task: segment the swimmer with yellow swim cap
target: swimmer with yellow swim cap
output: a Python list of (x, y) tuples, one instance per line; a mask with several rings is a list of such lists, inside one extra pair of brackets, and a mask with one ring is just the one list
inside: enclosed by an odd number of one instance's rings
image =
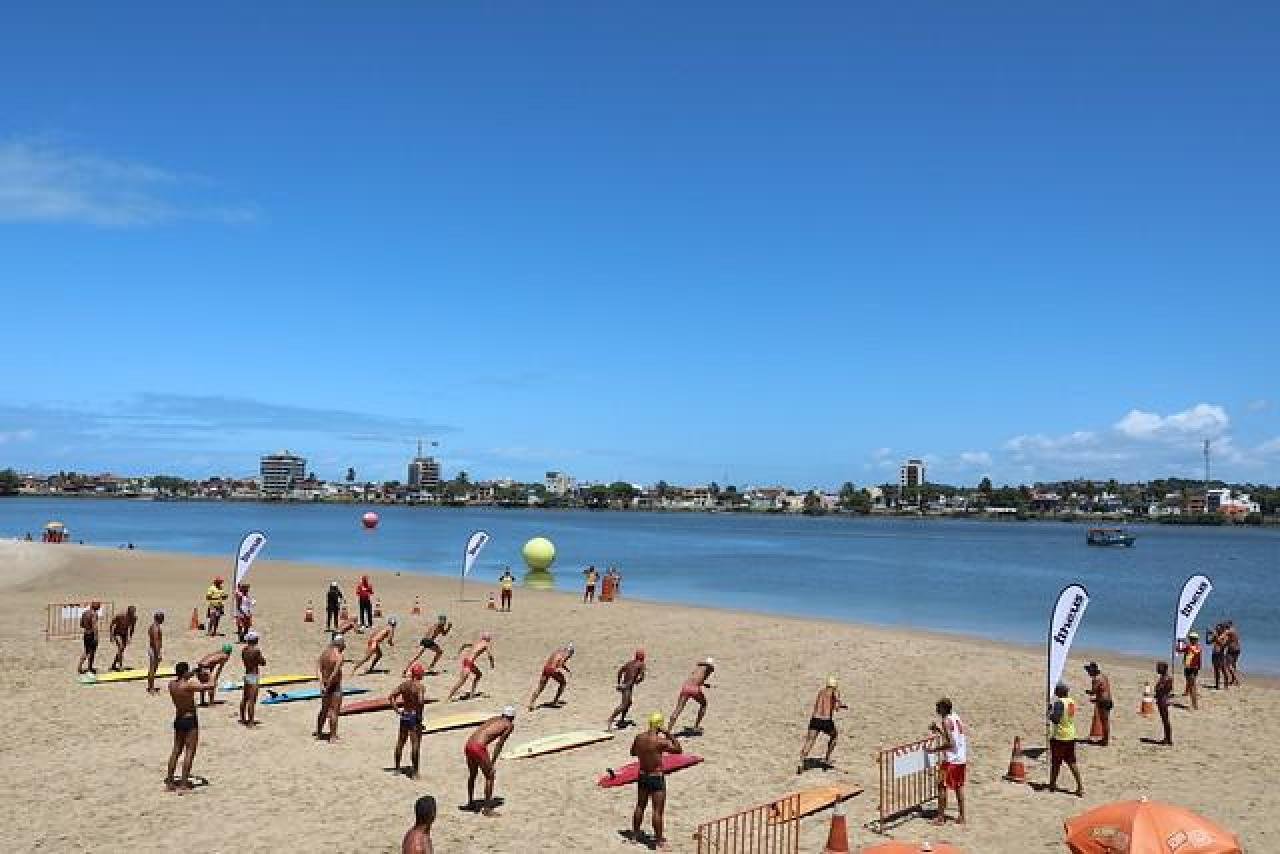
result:
[(632, 704), (632, 697), (634, 686), (645, 680), (646, 668), (645, 662), (646, 656), (644, 649), (636, 649), (633, 658), (620, 667), (616, 674), (615, 689), (620, 692), (619, 705), (612, 711), (607, 720), (605, 730), (613, 729), (615, 718), (619, 729), (623, 728), (628, 722), (626, 716)]
[(663, 714), (654, 711), (648, 717), (648, 729), (635, 737), (630, 753), (638, 759), (637, 795), (630, 838), (634, 841), (641, 841), (641, 826), (647, 805), (652, 802), (652, 822), (655, 846), (659, 850), (669, 850), (669, 845), (664, 835), (664, 815), (666, 796), (665, 774), (663, 764), (663, 754), (678, 754), (683, 752), (680, 742), (664, 727)]
[(835, 711), (849, 708), (841, 700), (839, 692), (839, 683), (836, 676), (828, 675), (825, 685), (817, 694), (801, 754), (800, 763), (797, 769), (797, 775), (805, 771), (810, 752), (819, 734), (826, 734), (828, 738), (826, 754), (822, 764), (827, 768), (831, 768), (831, 760), (838, 734), (833, 718)]

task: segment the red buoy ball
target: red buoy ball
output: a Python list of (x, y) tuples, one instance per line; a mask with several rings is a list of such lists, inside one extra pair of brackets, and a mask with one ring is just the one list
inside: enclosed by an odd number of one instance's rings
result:
[(372, 529), (376, 528), (380, 520), (380, 519), (377, 513), (371, 511), (365, 513), (361, 518), (362, 525), (367, 529)]

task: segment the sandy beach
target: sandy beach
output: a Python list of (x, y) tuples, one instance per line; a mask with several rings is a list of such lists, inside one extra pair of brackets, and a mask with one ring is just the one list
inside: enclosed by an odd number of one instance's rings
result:
[[(512, 744), (561, 731), (600, 728), (616, 700), (612, 675), (637, 646), (648, 650), (649, 677), (637, 690), (632, 717), (671, 711), (681, 682), (701, 655), (718, 659), (704, 735), (683, 742), (707, 761), (670, 778), (667, 823), (673, 849), (691, 852), (697, 824), (807, 786), (847, 780), (867, 789), (848, 804), (854, 847), (882, 839), (861, 828), (876, 815), (875, 749), (926, 736), (936, 698), (950, 695), (970, 731), (969, 826), (938, 829), (915, 817), (891, 829), (893, 839), (949, 841), (970, 852), (1062, 851), (1062, 820), (1111, 800), (1144, 796), (1188, 806), (1238, 833), (1247, 851), (1280, 851), (1280, 794), (1271, 783), (1280, 754), (1280, 716), (1274, 684), (1250, 681), (1241, 690), (1203, 692), (1201, 710), (1174, 709), (1175, 749), (1143, 744), (1138, 738), (1159, 736), (1159, 722), (1135, 714), (1143, 682), (1152, 681), (1151, 663), (1101, 655), (1116, 695), (1112, 747), (1079, 749), (1087, 796), (1042, 793), (1002, 781), (1015, 734), (1029, 747), (1044, 746), (1042, 717), (1043, 651), (898, 630), (637, 602), (582, 605), (574, 595), (517, 590), (511, 615), (485, 609), (492, 582), (469, 582), (467, 602), (459, 602), (456, 578), (368, 571), (386, 613), (402, 617), (387, 673), (347, 680), (388, 694), (432, 614), (444, 610), (456, 624), (442, 663), (447, 673), (427, 680), (428, 697), (441, 698), (457, 675), (456, 649), (483, 631), (494, 632), (497, 667), (480, 682), (484, 697), (450, 705), (447, 712), (520, 706)], [(13, 851), (397, 851), (418, 795), (432, 793), (441, 807), (433, 836), (440, 852), (636, 851), (618, 833), (629, 827), (633, 790), (596, 788), (603, 769), (624, 764), (634, 731), (567, 753), (500, 763), (497, 794), (506, 800), (497, 819), (461, 811), (466, 784), (462, 730), (425, 737), (422, 778), (416, 781), (388, 772), (397, 723), (390, 713), (343, 718), (338, 744), (311, 738), (317, 705), (306, 702), (258, 709), (263, 725), (250, 731), (236, 724), (237, 693), (201, 715), (201, 743), (193, 771), (209, 783), (184, 796), (169, 794), (162, 783), (171, 740), (172, 707), (166, 696), (147, 696), (143, 683), (83, 686), (74, 675), (80, 641), (44, 639), (45, 605), (94, 597), (140, 610), (139, 627), (125, 664), (144, 667), (147, 615), (157, 608), (168, 612), (165, 663), (199, 658), (224, 642), (188, 631), (188, 621), (212, 575), (229, 575), (230, 559), (7, 542), (0, 543), (0, 634), (6, 654), (0, 679), (7, 725), (0, 736), (9, 793), (0, 842)], [(324, 640), (322, 596), (330, 578), (350, 592), (361, 571), (263, 560), (251, 575), (269, 673), (312, 672)], [(850, 709), (838, 718), (842, 733), (834, 770), (795, 775), (795, 767), (813, 697), (828, 673), (839, 675)], [(543, 660), (554, 647), (572, 639), (578, 650), (564, 708), (522, 712)], [(803, 820), (801, 851), (822, 850), (828, 815)], [(1068, 667), (1075, 698), (1084, 701), (1086, 653), (1078, 653)], [(104, 673), (114, 651), (104, 634), (97, 665)], [(1032, 781), (1047, 780), (1046, 762), (1027, 762)], [(309, 598), (317, 605), (318, 623), (301, 619)], [(347, 652), (361, 658), (364, 638), (356, 635)], [(240, 678), (238, 654), (222, 678)], [(416, 595), (423, 603), (423, 617), (409, 616)], [(441, 716), (442, 704), (432, 703), (426, 717)]]

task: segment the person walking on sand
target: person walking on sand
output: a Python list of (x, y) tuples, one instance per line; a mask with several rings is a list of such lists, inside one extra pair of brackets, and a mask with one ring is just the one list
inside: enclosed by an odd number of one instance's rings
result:
[(331, 743), (338, 740), (338, 718), (342, 703), (342, 671), (345, 640), (342, 634), (335, 634), (317, 661), (318, 679), (322, 693), (320, 706), (313, 735), (318, 739), (324, 739), (324, 722), (328, 721), (329, 727), (328, 739)]
[(492, 635), (487, 632), (481, 634), (479, 640), (475, 643), (466, 643), (459, 651), (459, 675), (458, 679), (447, 695), (446, 702), (451, 702), (465, 683), (468, 677), (472, 678), (471, 689), (468, 693), (468, 697), (475, 697), (479, 681), (483, 675), (476, 663), (482, 654), (487, 656), (491, 669), (496, 667), (492, 651)]
[(337, 581), (335, 580), (330, 582), (329, 588), (326, 592), (326, 631), (342, 631), (339, 625), (340, 608), (345, 598)]
[(435, 674), (435, 668), (444, 653), (439, 641), (450, 633), (453, 627), (445, 613), (437, 614), (437, 621), (428, 628), (426, 633), (420, 642), (420, 648), (406, 665), (402, 675), (408, 677), (410, 668), (430, 649), (433, 653), (433, 658), (430, 664), (425, 667), (427, 674)]
[[(1110, 737), (1110, 715), (1114, 705), (1109, 680), (1101, 671), (1099, 665), (1095, 662), (1089, 662), (1084, 669), (1091, 678), (1091, 687), (1085, 692), (1090, 696), (1094, 706), (1094, 713), (1097, 724), (1096, 728), (1101, 730), (1100, 740), (1090, 742), (1098, 746), (1108, 746)], [(1091, 727), (1091, 732), (1095, 727)]]
[(160, 689), (156, 688), (154, 684), (158, 667), (162, 657), (163, 634), (162, 629), (165, 618), (164, 612), (157, 610), (153, 616), (153, 621), (148, 630), (148, 665), (147, 690), (149, 694), (159, 693)]
[(1076, 729), (1075, 718), (1077, 709), (1075, 701), (1070, 697), (1069, 688), (1065, 683), (1059, 683), (1055, 689), (1055, 699), (1049, 707), (1048, 718), (1051, 724), (1050, 743), (1050, 754), (1051, 764), (1048, 790), (1052, 792), (1057, 791), (1057, 779), (1062, 764), (1066, 763), (1076, 782), (1076, 796), (1083, 797), (1083, 785), (1076, 758)]
[(647, 805), (652, 804), (651, 820), (656, 850), (671, 850), (664, 832), (664, 818), (666, 795), (665, 773), (663, 769), (663, 754), (679, 754), (683, 752), (682, 747), (676, 737), (665, 727), (662, 715), (654, 711), (648, 717), (648, 729), (635, 737), (629, 754), (638, 760), (637, 796), (632, 818), (631, 840), (638, 843), (642, 840), (641, 829)]
[(356, 587), (356, 595), (358, 600), (359, 616), (359, 624), (361, 628), (373, 628), (373, 597), (374, 591), (368, 576), (363, 574)]
[(644, 680), (646, 673), (646, 655), (644, 649), (636, 649), (632, 659), (620, 667), (617, 671), (615, 689), (620, 692), (619, 705), (612, 711), (607, 720), (606, 731), (612, 729), (616, 718), (618, 729), (623, 728), (627, 722), (626, 716), (632, 704), (634, 687)]
[(423, 683), (425, 670), (421, 664), (415, 663), (409, 669), (409, 678), (402, 682), (389, 697), (391, 708), (400, 717), (396, 744), (394, 750), (394, 765), (397, 771), (401, 770), (401, 757), (406, 741), (410, 743), (411, 769), (407, 776), (411, 779), (416, 779), (419, 771), (425, 689)]
[(394, 633), (399, 620), (394, 616), (389, 616), (386, 625), (379, 629), (368, 638), (366, 655), (353, 669), (352, 673), (354, 677), (363, 664), (369, 663), (369, 668), (365, 675), (372, 674), (383, 656), (382, 645), (384, 641), (390, 646), (394, 646)]
[(114, 671), (122, 670), (124, 665), (124, 653), (133, 636), (137, 621), (137, 613), (135, 605), (129, 605), (124, 613), (114, 615), (109, 627), (109, 635), (117, 650), (109, 670)]
[(1184, 675), (1184, 689), (1183, 696), (1190, 698), (1192, 710), (1198, 710), (1198, 675), (1201, 669), (1202, 657), (1202, 651), (1199, 635), (1196, 631), (1190, 631), (1182, 647)]
[(223, 588), (224, 579), (220, 577), (215, 577), (206, 592), (205, 596), (207, 607), (206, 617), (208, 625), (208, 637), (217, 636), (220, 621), (225, 611), (225, 601), (228, 594)]
[(694, 670), (682, 686), (676, 706), (670, 718), (670, 729), (674, 731), (679, 717), (685, 707), (687, 701), (691, 699), (700, 706), (692, 730), (694, 734), (702, 735), (702, 722), (707, 709), (707, 701), (704, 689), (711, 687), (707, 681), (715, 669), (713, 657), (707, 656), (696, 665)]
[(1169, 672), (1168, 662), (1161, 661), (1156, 664), (1157, 680), (1154, 690), (1156, 707), (1161, 719), (1163, 734), (1163, 740), (1158, 744), (1173, 746), (1173, 741), (1170, 714), (1170, 705), (1172, 694), (1175, 689), (1173, 677)]
[(582, 603), (591, 603), (595, 601), (595, 596), (596, 584), (598, 580), (598, 573), (593, 565), (587, 568), (583, 573), (585, 578), (585, 584)]
[[(474, 788), (478, 772), (483, 772), (485, 777), (484, 804), (481, 810), (482, 815), (489, 817), (497, 816), (493, 802), (493, 792), (496, 779), (496, 762), (508, 738), (513, 731), (516, 712), (515, 707), (508, 705), (502, 711), (501, 715), (485, 721), (470, 736), (463, 747), (468, 769), (468, 800), (466, 809), (475, 809)], [(490, 744), (495, 745), (490, 753)]]
[(239, 722), (246, 726), (256, 726), (256, 706), (260, 688), (261, 670), (268, 663), (259, 646), (259, 636), (256, 630), (249, 629), (245, 634), (246, 645), (242, 651), (242, 661), (244, 672), (241, 702), (239, 709)]
[(527, 709), (532, 712), (538, 697), (545, 688), (549, 680), (555, 681), (558, 686), (554, 697), (550, 704), (553, 707), (560, 707), (562, 696), (567, 687), (567, 679), (565, 674), (571, 674), (568, 663), (574, 654), (575, 648), (573, 643), (569, 642), (565, 646), (555, 649), (544, 663), (538, 684), (530, 698)]
[(220, 649), (203, 657), (197, 662), (196, 673), (197, 679), (202, 683), (203, 687), (200, 706), (210, 706), (214, 704), (219, 679), (226, 664), (229, 660), (233, 651), (233, 647), (230, 643), (222, 644)]
[(82, 632), (83, 651), (77, 665), (77, 674), (91, 673), (96, 675), (95, 658), (99, 640), (99, 623), (101, 603), (95, 600), (82, 613), (79, 620), (79, 626)]
[(415, 801), (415, 823), (403, 838), (401, 854), (434, 854), (431, 837), (431, 829), (436, 816), (437, 808), (435, 798), (429, 795), (424, 795)]
[[(195, 697), (202, 689), (199, 682), (194, 679), (187, 662), (178, 662), (175, 668), (175, 677), (168, 685), (169, 694), (175, 710), (175, 718), (173, 724), (174, 738), (165, 781), (168, 790), (180, 793), (193, 787), (190, 781), (190, 772), (198, 746), (199, 728)], [(183, 756), (181, 779), (174, 777), (179, 756)]]
[(946, 824), (947, 790), (955, 791), (958, 813), (956, 824), (966, 824), (964, 789), (966, 780), (967, 758), (967, 732), (964, 722), (954, 713), (952, 700), (943, 697), (935, 705), (935, 712), (941, 720), (941, 726), (935, 723), (930, 725), (930, 731), (941, 739), (939, 746), (927, 750), (942, 757), (938, 779), (938, 812), (932, 824), (941, 825)]
[(824, 734), (828, 737), (824, 765), (829, 769), (838, 733), (833, 717), (836, 711), (849, 708), (841, 700), (839, 692), (838, 681), (835, 676), (828, 676), (825, 686), (817, 693), (797, 769), (797, 775), (804, 772), (806, 762), (819, 734)]
[(500, 591), (500, 612), (511, 612), (512, 595), (515, 579), (509, 567), (505, 567), (503, 574), (499, 577)]

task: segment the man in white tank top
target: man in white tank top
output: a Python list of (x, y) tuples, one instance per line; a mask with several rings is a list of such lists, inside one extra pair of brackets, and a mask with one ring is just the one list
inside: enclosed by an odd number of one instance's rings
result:
[(933, 824), (942, 825), (946, 823), (947, 790), (955, 791), (958, 813), (957, 824), (966, 824), (965, 803), (963, 791), (966, 778), (967, 754), (967, 730), (965, 724), (953, 711), (952, 700), (943, 697), (936, 703), (935, 711), (942, 720), (942, 725), (930, 724), (930, 730), (941, 739), (939, 746), (928, 751), (942, 756), (939, 777), (939, 810)]

